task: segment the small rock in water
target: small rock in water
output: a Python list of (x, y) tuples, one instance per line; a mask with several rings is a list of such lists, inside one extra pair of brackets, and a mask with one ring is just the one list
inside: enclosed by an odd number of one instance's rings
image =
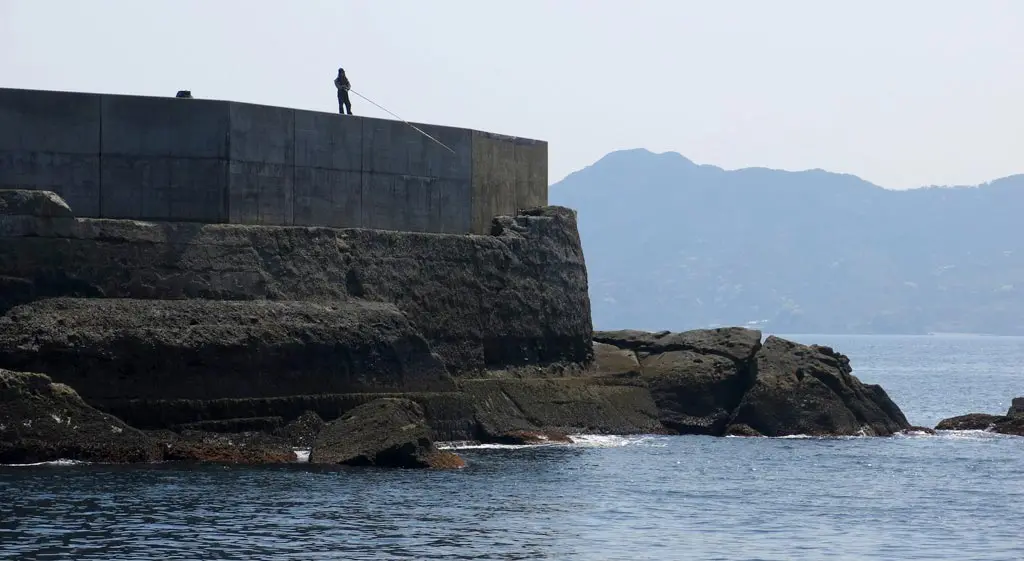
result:
[(973, 413), (945, 419), (939, 422), (935, 428), (937, 430), (986, 430), (993, 426), (996, 422), (1005, 418), (1001, 416), (978, 413)]
[(274, 434), (288, 440), (293, 447), (304, 448), (310, 448), (319, 434), (327, 424), (318, 414), (312, 411), (306, 411), (300, 416), (283, 427), (275, 431)]
[(295, 462), (299, 459), (290, 445), (283, 439), (257, 432), (237, 433), (216, 433), (197, 431), (184, 431), (180, 434), (169, 431), (156, 431), (149, 434), (163, 446), (164, 461), (172, 461), (206, 463), (253, 464), (274, 464)]
[(407, 399), (384, 398), (375, 400), (355, 408), (348, 412), (339, 419), (328, 424), (315, 439), (310, 455), (310, 463), (409, 468), (436, 468), (441, 469), (464, 467), (464, 461), (453, 453), (438, 450), (431, 439), (423, 410), (417, 403)]
[(86, 404), (74, 390), (63, 384), (55, 383), (44, 374), (18, 372), (0, 369), (0, 463), (33, 463), (60, 460), (71, 460), (104, 463), (158, 462), (161, 458), (160, 450), (153, 441), (142, 432), (128, 426), (115, 417), (100, 412)]
[(728, 436), (753, 437), (763, 437), (764, 435), (749, 426), (745, 424), (734, 424), (728, 426), (725, 435)]
[(1017, 397), (1012, 399), (1012, 403), (1006, 415), (1006, 416), (1011, 417), (1020, 416), (1024, 416), (1024, 397)]
[(1024, 415), (1017, 415), (1012, 417), (1008, 417), (1004, 420), (995, 424), (992, 430), (997, 433), (1007, 435), (1024, 436)]

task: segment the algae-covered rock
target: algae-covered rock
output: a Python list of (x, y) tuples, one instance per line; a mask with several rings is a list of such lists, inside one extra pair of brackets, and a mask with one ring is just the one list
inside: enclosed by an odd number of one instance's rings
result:
[(161, 445), (164, 461), (194, 463), (259, 464), (273, 464), (292, 463), (297, 461), (297, 456), (286, 439), (269, 435), (263, 432), (222, 433), (186, 430), (179, 433), (168, 431), (156, 431), (149, 434)]
[(465, 465), (452, 453), (438, 450), (430, 438), (430, 430), (425, 421), (423, 409), (413, 401), (406, 399), (385, 398), (376, 400), (352, 409), (339, 419), (328, 424), (319, 434), (314, 442), (310, 455), (310, 463), (407, 468), (450, 468)]
[(66, 385), (54, 382), (46, 375), (0, 369), (0, 463), (32, 463), (64, 459), (104, 463), (156, 462), (162, 458), (160, 450), (148, 436), (111, 416), (100, 412), (87, 405), (75, 391)]

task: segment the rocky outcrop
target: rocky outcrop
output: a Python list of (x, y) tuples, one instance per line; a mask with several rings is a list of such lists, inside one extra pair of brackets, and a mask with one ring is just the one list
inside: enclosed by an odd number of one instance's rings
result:
[(632, 377), (639, 376), (642, 372), (636, 352), (631, 349), (617, 347), (613, 345), (595, 341), (593, 345), (594, 357), (593, 370), (596, 375), (610, 377)]
[[(586, 269), (573, 210), (551, 207), (494, 219), (493, 235), (446, 235), (375, 230), (170, 223), (0, 215), (0, 314), (16, 305), (50, 297), (123, 298), (150, 300), (202, 299), (206, 300), (361, 301), (391, 304), (403, 313), (455, 376), (516, 367), (583, 363), (591, 359), (591, 325)], [(29, 191), (27, 196), (38, 197), (41, 191)]]
[(1024, 436), (1024, 416), (1019, 415), (1015, 415), (995, 424), (992, 431), (1001, 434), (1017, 436)]
[(731, 422), (746, 425), (766, 436), (780, 436), (797, 434), (816, 435), (847, 435), (888, 436), (910, 428), (910, 424), (880, 386), (864, 384), (853, 375), (848, 358), (827, 347), (801, 345), (775, 337), (769, 337), (757, 354), (757, 377), (737, 409)]
[(55, 383), (43, 374), (16, 372), (0, 369), (0, 463), (32, 463), (65, 459), (105, 463), (155, 462), (162, 459), (161, 450), (146, 435), (111, 416), (100, 412), (87, 405), (75, 391), (66, 385)]
[(452, 387), (444, 366), (403, 314), (392, 305), (368, 302), (310, 302), (94, 299), (48, 299), (16, 307), (0, 319), (0, 363), (10, 368), (43, 372), (79, 390), (89, 400), (249, 398), (325, 393), (440, 389)]
[(942, 420), (936, 425), (935, 430), (980, 430), (1009, 435), (1024, 436), (1024, 398), (1018, 397), (1013, 399), (1006, 415), (995, 415), (980, 413), (972, 413)]
[(935, 427), (936, 430), (987, 430), (993, 427), (997, 422), (1005, 420), (1007, 417), (1003, 416), (978, 413), (972, 413), (941, 420)]
[[(318, 458), (330, 463), (448, 462), (421, 438), (525, 443), (561, 439), (572, 433), (793, 434), (889, 434), (907, 423), (880, 387), (861, 384), (851, 373), (846, 358), (824, 347), (807, 347), (770, 338), (762, 349), (760, 332), (738, 328), (656, 333), (629, 331), (592, 333), (585, 265), (573, 211), (553, 206), (494, 218), (490, 235), (445, 235), (371, 230), (77, 219), (56, 195), (39, 191), (0, 193), (0, 367), (42, 372), (79, 390), (86, 403), (143, 430), (174, 430), (154, 433), (168, 458), (192, 461), (284, 461), (288, 448), (315, 445)], [(379, 434), (397, 427), (415, 427), (410, 433)]]
[(627, 385), (612, 385), (586, 378), (560, 378), (556, 379), (500, 379), (460, 381), (459, 387), (472, 404), (477, 427), (474, 439), (489, 442), (505, 443), (520, 439), (523, 434), (552, 435), (588, 433), (593, 434), (632, 434), (659, 433), (665, 431), (658, 419), (658, 410), (646, 388)]
[[(597, 372), (624, 370), (631, 375), (628, 359), (634, 355), (638, 365), (636, 375), (640, 383), (650, 391), (659, 411), (659, 420), (668, 430), (680, 434), (722, 435), (748, 387), (752, 384), (755, 373), (754, 357), (761, 345), (760, 332), (741, 328), (722, 328), (677, 333), (667, 332), (652, 333), (637, 331), (596, 332), (594, 336), (595, 346), (609, 347), (630, 355), (625, 358), (609, 349), (595, 350)], [(613, 357), (616, 366), (606, 366), (607, 357)]]
[(462, 467), (463, 463), (455, 454), (438, 450), (431, 441), (424, 413), (421, 407), (413, 401), (404, 399), (378, 399), (349, 411), (339, 419), (327, 425), (315, 439), (310, 455), (310, 463), (409, 468), (443, 468)]
[(1010, 417), (1019, 416), (1024, 416), (1024, 397), (1017, 397), (1012, 399), (1011, 405), (1008, 410), (1006, 416)]
[(0, 216), (28, 216), (42, 218), (68, 218), (73, 217), (72, 211), (65, 201), (55, 193), (48, 191), (43, 191), (8, 189), (0, 189)]
[(309, 449), (312, 446), (316, 438), (326, 425), (325, 421), (317, 414), (311, 411), (306, 411), (299, 417), (281, 428), (274, 431), (274, 435), (285, 439), (292, 447)]
[(273, 464), (292, 463), (297, 461), (297, 456), (289, 442), (283, 438), (271, 436), (264, 432), (220, 433), (188, 430), (178, 433), (167, 431), (157, 431), (149, 434), (161, 447), (164, 460), (171, 462), (196, 463), (256, 464)]
[[(887, 436), (911, 428), (903, 414), (879, 386), (863, 384), (852, 373), (848, 358), (826, 347), (802, 345), (771, 336), (761, 345), (761, 332), (740, 328), (724, 328), (676, 333), (653, 333), (630, 331), (594, 333), (595, 345), (614, 347), (595, 350), (598, 372), (629, 378), (633, 377), (650, 392), (657, 406), (660, 421), (667, 429), (680, 434), (755, 436), (818, 435), (822, 436), (855, 435)], [(640, 369), (635, 375), (628, 364), (629, 352), (634, 352)]]

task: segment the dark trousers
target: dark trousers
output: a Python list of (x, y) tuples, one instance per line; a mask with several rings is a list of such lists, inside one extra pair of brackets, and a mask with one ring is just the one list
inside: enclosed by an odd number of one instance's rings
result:
[(351, 104), (348, 91), (344, 89), (339, 89), (338, 92), (339, 114), (345, 114), (352, 115)]

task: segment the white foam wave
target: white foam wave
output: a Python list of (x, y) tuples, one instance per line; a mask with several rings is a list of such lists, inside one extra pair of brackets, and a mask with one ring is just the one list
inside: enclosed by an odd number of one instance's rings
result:
[(1006, 435), (998, 433), (981, 430), (941, 430), (936, 432), (936, 437), (953, 440), (986, 440), (1012, 438), (1021, 438), (1010, 435)]
[(34, 463), (16, 464), (0, 464), (1, 465), (7, 467), (27, 467), (50, 466), (67, 466), (88, 465), (88, 462), (66, 459), (60, 459), (58, 460)]
[(517, 449), (557, 445), (553, 443), (542, 443), (518, 445), (481, 443), (470, 441), (453, 441), (449, 442), (439, 442), (435, 444), (437, 448), (443, 450), (467, 450), (490, 449)]
[(294, 449), (293, 451), (296, 457), (296, 463), (308, 463), (311, 451), (310, 449)]
[(435, 445), (440, 449), (451, 450), (502, 449), (510, 450), (528, 448), (561, 446), (566, 447), (606, 448), (636, 445), (664, 446), (664, 443), (656, 443), (656, 437), (650, 436), (628, 436), (585, 434), (574, 434), (569, 436), (571, 443), (559, 442), (543, 442), (517, 445), (505, 444), (481, 443), (473, 441), (462, 441), (440, 442)]
[(595, 435), (580, 434), (569, 436), (576, 445), (583, 447), (608, 448), (621, 447), (635, 445), (642, 445), (659, 447), (667, 445), (664, 443), (659, 443), (657, 437), (648, 435), (619, 436), (617, 435)]

